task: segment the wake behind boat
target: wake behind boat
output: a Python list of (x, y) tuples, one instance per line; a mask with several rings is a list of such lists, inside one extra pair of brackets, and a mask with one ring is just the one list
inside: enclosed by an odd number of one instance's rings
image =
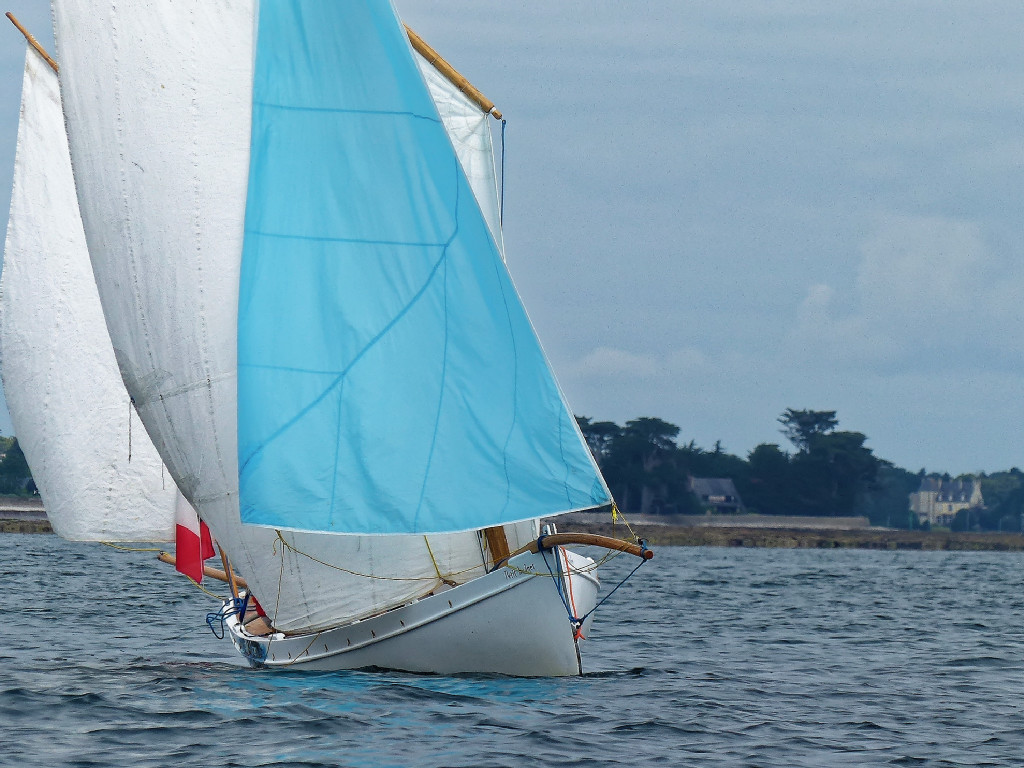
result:
[[(54, 0), (54, 17), (64, 114), (74, 175), (59, 180), (77, 193), (87, 248), (116, 362), (133, 403), (173, 481), (215, 534), (233, 595), (218, 614), (238, 650), (255, 666), (336, 669), (375, 666), (421, 672), (493, 672), (521, 675), (565, 675), (582, 671), (579, 648), (599, 599), (594, 561), (565, 550), (562, 535), (541, 535), (538, 518), (611, 504), (611, 495), (562, 396), (504, 265), (490, 117), (496, 110), (421, 41), (411, 41), (389, 1), (279, 2), (246, 3), (150, 0), (101, 9), (83, 0)], [(642, 545), (594, 540), (586, 542), (650, 558)]]

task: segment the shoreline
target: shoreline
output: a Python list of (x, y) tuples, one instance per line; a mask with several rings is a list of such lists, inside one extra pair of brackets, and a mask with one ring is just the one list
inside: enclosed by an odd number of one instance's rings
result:
[[(845, 528), (769, 528), (754, 526), (700, 526), (633, 523), (631, 528), (653, 547), (676, 546), (699, 546), (800, 549), (861, 549), (907, 551), (987, 551), (1024, 552), (1024, 533), (915, 531), (874, 528), (849, 529)], [(21, 534), (53, 534), (53, 529), (45, 517), (0, 518), (0, 533)], [(559, 532), (590, 533), (626, 539), (629, 533), (624, 525), (613, 526), (609, 523), (587, 523), (574, 521), (558, 525)]]
[[(773, 528), (742, 526), (688, 526), (640, 524), (632, 523), (632, 529), (652, 546), (693, 546), (834, 549), (862, 549), (916, 551), (987, 551), (1024, 552), (1024, 533), (981, 532), (915, 531), (878, 528), (847, 529), (809, 528)], [(629, 536), (625, 525), (573, 522), (557, 526), (560, 532), (592, 533), (619, 538)]]
[(50, 534), (54, 533), (52, 527), (47, 519), (28, 518), (8, 519), (0, 519), (0, 533), (41, 534)]

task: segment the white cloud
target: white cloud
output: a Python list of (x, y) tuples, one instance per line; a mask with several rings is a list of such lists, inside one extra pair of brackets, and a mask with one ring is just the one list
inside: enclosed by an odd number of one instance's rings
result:
[(597, 347), (570, 365), (566, 375), (582, 378), (592, 378), (615, 377), (623, 375), (646, 377), (658, 373), (658, 366), (653, 357), (610, 347)]
[(609, 346), (599, 346), (562, 368), (562, 375), (577, 380), (598, 381), (609, 378), (622, 378), (650, 383), (654, 380), (668, 382), (682, 376), (690, 376), (708, 367), (708, 361), (704, 353), (695, 348), (684, 348), (657, 355), (637, 353)]
[(1000, 265), (987, 246), (980, 225), (969, 221), (931, 217), (892, 216), (880, 221), (862, 245), (855, 281), (849, 286), (810, 285), (796, 312), (796, 325), (788, 339), (795, 354), (809, 354), (840, 365), (909, 369), (928, 369), (967, 359), (973, 367), (1001, 367), (1024, 353), (1024, 339), (1020, 298), (1024, 293), (1024, 272), (1019, 265)]

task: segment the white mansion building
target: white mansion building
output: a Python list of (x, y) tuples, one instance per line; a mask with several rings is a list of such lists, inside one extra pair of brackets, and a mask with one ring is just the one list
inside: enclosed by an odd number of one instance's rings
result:
[(953, 480), (944, 480), (939, 477), (924, 477), (918, 491), (909, 495), (910, 510), (917, 514), (920, 523), (928, 522), (932, 525), (950, 525), (958, 512), (964, 509), (983, 507), (984, 501), (982, 496), (980, 479), (972, 478), (964, 478)]

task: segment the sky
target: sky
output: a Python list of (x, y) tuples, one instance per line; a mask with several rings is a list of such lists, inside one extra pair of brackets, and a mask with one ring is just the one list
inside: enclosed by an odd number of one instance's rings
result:
[[(1018, 3), (714, 1), (647, 0), (639, 3), (520, 0), (395, 0), (406, 21), (493, 101), (506, 116), (505, 243), (510, 269), (573, 411), (600, 421), (656, 416), (680, 426), (680, 440), (744, 455), (760, 442), (786, 443), (776, 419), (787, 408), (837, 411), (840, 428), (863, 432), (876, 455), (913, 471), (988, 472), (1024, 465), (1024, 210), (1024, 59), (1019, 53), (1024, 6)], [(11, 26), (0, 38), (0, 209), (8, 206), (24, 51), (21, 35)], [(52, 50), (48, 3), (8, 0), (8, 6)]]

